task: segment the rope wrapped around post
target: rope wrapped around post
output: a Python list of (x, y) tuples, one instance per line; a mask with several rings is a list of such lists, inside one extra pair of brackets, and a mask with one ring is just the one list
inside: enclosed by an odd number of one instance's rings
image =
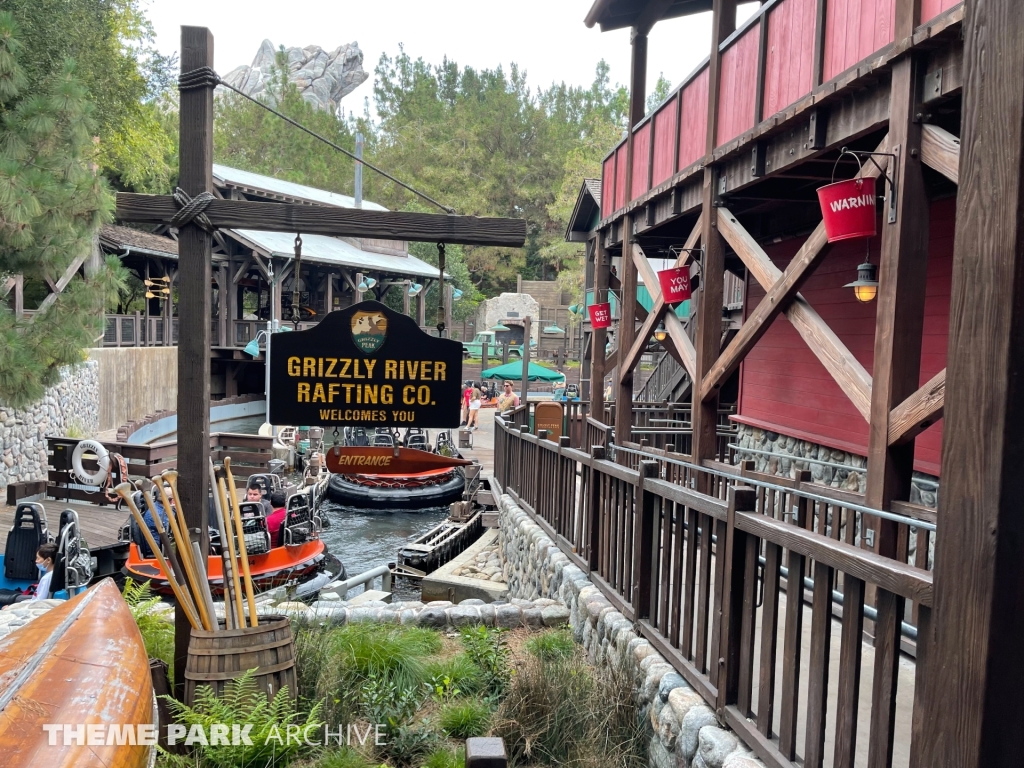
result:
[(180, 188), (176, 188), (173, 194), (174, 201), (181, 207), (171, 218), (170, 224), (179, 229), (191, 222), (207, 232), (213, 232), (214, 228), (204, 211), (215, 198), (210, 192), (203, 192), (193, 197), (189, 195)]

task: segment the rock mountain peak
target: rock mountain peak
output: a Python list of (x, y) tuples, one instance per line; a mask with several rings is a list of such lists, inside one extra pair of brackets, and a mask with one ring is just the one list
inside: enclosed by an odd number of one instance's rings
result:
[[(286, 48), (283, 53), (287, 63), (289, 81), (297, 86), (303, 98), (321, 109), (337, 111), (342, 98), (368, 79), (369, 75), (363, 68), (363, 54), (357, 43), (353, 41), (328, 52), (319, 46), (293, 47)], [(278, 50), (268, 38), (263, 41), (251, 65), (237, 67), (224, 76), (224, 80), (249, 95), (255, 97), (266, 95), (266, 88), (277, 62)]]

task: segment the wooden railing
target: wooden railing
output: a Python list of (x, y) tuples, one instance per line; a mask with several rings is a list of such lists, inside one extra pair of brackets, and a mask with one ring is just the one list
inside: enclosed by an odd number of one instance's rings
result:
[[(224, 456), (230, 456), (234, 476), (244, 477), (269, 471), (269, 461), (273, 458), (271, 437), (230, 433), (212, 433), (210, 437), (211, 458), (216, 462), (222, 462)], [(47, 449), (49, 457), (47, 495), (54, 498), (90, 502), (100, 504), (107, 503), (102, 492), (84, 485), (74, 476), (72, 468), (72, 455), (80, 439), (61, 437), (47, 437)], [(120, 454), (127, 462), (129, 475), (133, 478), (152, 478), (169, 469), (177, 469), (177, 442), (173, 440), (144, 445), (111, 441), (101, 441), (108, 452)], [(84, 460), (83, 467), (88, 471), (95, 471), (98, 467), (96, 460)]]
[(123, 315), (109, 314), (105, 317), (103, 347), (173, 346), (177, 344), (178, 328), (178, 318), (172, 318), (170, 324), (170, 334), (167, 333), (168, 325), (166, 318), (159, 316), (146, 316), (141, 313)]
[[(527, 433), (527, 427), (495, 419), (495, 470), (497, 482), (529, 512), (570, 559), (587, 572), (597, 586), (763, 761), (772, 766), (892, 766), (894, 751), (905, 759), (919, 674), (908, 660), (901, 661), (901, 648), (920, 654), (933, 603), (928, 538), (934, 535), (935, 521), (906, 515), (906, 504), (888, 512), (864, 507), (860, 497), (799, 480), (788, 482), (715, 462), (694, 466), (685, 455), (664, 452), (642, 457), (635, 468), (608, 461), (603, 446), (586, 452)], [(921, 534), (914, 564), (881, 556), (866, 548), (870, 530), (895, 522), (903, 542)], [(862, 664), (874, 671), (871, 680), (861, 681)], [(587, 435), (600, 423), (590, 419)], [(867, 629), (875, 647), (864, 642)]]

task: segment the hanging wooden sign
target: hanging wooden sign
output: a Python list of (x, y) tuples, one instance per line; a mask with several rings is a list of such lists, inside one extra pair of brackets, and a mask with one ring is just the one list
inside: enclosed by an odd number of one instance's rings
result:
[(450, 428), (460, 424), (462, 365), (462, 343), (423, 333), (414, 320), (377, 302), (369, 301), (327, 314), (319, 324), (309, 330), (271, 335), (269, 421), (280, 426), (336, 426)]
[(362, 447), (336, 446), (326, 450), (326, 465), (329, 471), (336, 474), (390, 474), (408, 476), (473, 464), (468, 460), (443, 456), (416, 449), (393, 447)]

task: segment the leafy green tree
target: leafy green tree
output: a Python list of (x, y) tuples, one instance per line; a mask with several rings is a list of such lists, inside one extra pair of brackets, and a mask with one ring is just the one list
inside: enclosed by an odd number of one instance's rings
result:
[[(13, 275), (23, 275), (27, 283), (49, 279), (56, 282), (75, 259), (89, 253), (98, 227), (112, 213), (112, 194), (94, 166), (93, 109), (70, 61), (44, 84), (30, 82), (21, 66), (17, 24), (9, 12), (0, 12), (0, 285)], [(28, 320), (17, 318), (10, 307), (0, 303), (0, 400), (17, 407), (36, 401), (58, 378), (61, 367), (82, 361), (82, 352), (102, 333), (102, 310), (105, 300), (118, 290), (123, 273), (115, 257), (87, 278), (73, 278), (62, 293)]]
[[(218, 97), (215, 110), (214, 151), (215, 161), (245, 170), (344, 194), (352, 194), (354, 182), (354, 161), (237, 94), (229, 92)], [(281, 49), (267, 91), (267, 98), (274, 102), (275, 109), (338, 145), (354, 152), (354, 130), (337, 115), (317, 108), (303, 98), (296, 86), (287, 81), (287, 62)]]
[(19, 25), (22, 50), (19, 61), (29, 83), (40, 83), (63, 73), (66, 60), (75, 60), (77, 79), (94, 105), (93, 129), (100, 140), (96, 159), (104, 173), (117, 187), (145, 192), (166, 192), (170, 184), (173, 143), (158, 100), (175, 78), (176, 58), (159, 55), (153, 44), (153, 29), (144, 15), (142, 0), (4, 0), (3, 7)]

